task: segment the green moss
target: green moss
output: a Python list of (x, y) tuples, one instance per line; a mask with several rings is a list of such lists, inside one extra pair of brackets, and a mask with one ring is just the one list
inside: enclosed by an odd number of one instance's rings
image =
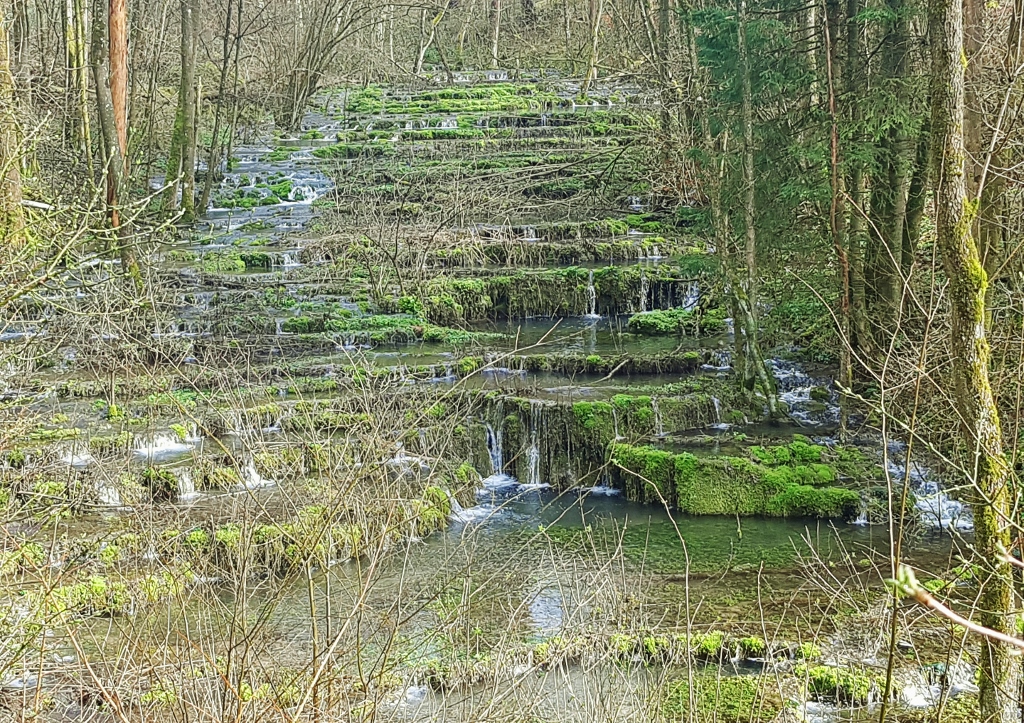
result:
[(676, 681), (668, 685), (662, 711), (667, 719), (682, 721), (716, 721), (720, 723), (769, 723), (782, 711), (782, 705), (777, 693), (778, 685), (774, 676), (723, 676), (711, 670), (697, 672), (691, 680), (685, 679)]
[(51, 442), (79, 438), (82, 434), (82, 430), (77, 428), (72, 427), (70, 428), (58, 428), (54, 429), (40, 428), (35, 429), (29, 432), (28, 436), (32, 441)]
[(743, 655), (747, 657), (762, 657), (766, 655), (768, 651), (768, 646), (763, 638), (757, 636), (743, 637), (738, 641), (740, 650)]
[(801, 660), (816, 660), (821, 658), (822, 654), (820, 647), (811, 642), (804, 642), (799, 645), (797, 650), (796, 657)]
[(95, 454), (111, 454), (124, 451), (131, 449), (133, 439), (133, 435), (127, 430), (117, 434), (108, 436), (95, 436), (90, 438), (89, 443), (90, 450)]
[(726, 314), (723, 310), (716, 309), (705, 312), (697, 310), (670, 309), (652, 311), (636, 314), (630, 317), (627, 328), (632, 333), (650, 336), (665, 336), (705, 334), (716, 334), (724, 331)]
[(835, 479), (834, 473), (825, 464), (771, 467), (741, 457), (721, 456), (700, 457), (687, 452), (673, 453), (647, 446), (617, 444), (612, 447), (612, 458), (618, 470), (617, 479), (630, 498), (652, 501), (653, 485), (664, 498), (684, 512), (700, 515), (751, 515), (796, 516), (850, 519), (860, 512), (860, 496), (853, 490), (828, 485)]
[(880, 682), (877, 676), (866, 673), (861, 673), (848, 669), (831, 666), (802, 664), (796, 668), (795, 672), (797, 676), (805, 679), (809, 694), (820, 700), (848, 704), (862, 705), (867, 703), (871, 691), (879, 686)]
[(712, 660), (720, 658), (725, 651), (724, 648), (726, 640), (726, 636), (724, 632), (720, 630), (714, 630), (707, 632), (694, 635), (691, 640), (691, 648), (697, 657), (707, 660)]
[(143, 483), (149, 490), (154, 499), (161, 500), (171, 499), (177, 494), (179, 487), (179, 483), (177, 477), (169, 470), (162, 468), (152, 467), (148, 467), (142, 471), (140, 477)]

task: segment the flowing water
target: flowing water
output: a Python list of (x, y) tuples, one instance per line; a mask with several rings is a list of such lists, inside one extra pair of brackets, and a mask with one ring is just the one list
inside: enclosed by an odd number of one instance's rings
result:
[[(469, 589), (501, 592), (478, 626), (496, 625), (521, 643), (608, 625), (605, 612), (627, 599), (671, 627), (686, 623), (679, 584), (693, 576), (695, 601), (708, 596), (702, 620), (737, 619), (757, 612), (751, 605), (734, 614), (721, 588), (802, 590), (812, 569), (854, 580), (889, 551), (888, 529), (861, 516), (853, 521), (688, 515), (628, 499), (605, 465), (595, 469), (578, 439), (561, 469), (566, 429), (587, 410), (576, 403), (609, 405), (610, 438), (592, 443), (625, 442), (676, 451), (746, 454), (753, 439), (782, 444), (801, 433), (827, 446), (838, 420), (837, 394), (828, 372), (778, 359), (770, 364), (793, 424), (756, 427), (728, 407), (731, 324), (710, 336), (639, 336), (628, 332), (631, 313), (663, 309), (698, 310), (706, 299), (700, 282), (673, 268), (674, 240), (620, 228), (595, 240), (616, 249), (608, 259), (590, 259), (555, 232), (567, 213), (587, 220), (598, 212), (561, 201), (566, 187), (539, 185), (517, 210), (491, 198), (461, 210), (449, 233), (478, 258), (494, 238), (527, 255), (548, 243), (561, 255), (556, 260), (485, 262), (461, 270), (466, 286), (512, 270), (509, 286), (545, 288), (560, 300), (453, 324), (472, 340), (440, 342), (349, 328), (375, 312), (366, 289), (352, 283), (362, 265), (337, 266), (315, 231), (320, 208), (339, 209), (346, 232), (370, 235), (376, 212), (416, 216), (431, 200), (405, 202), (384, 179), (422, 174), (426, 187), (443, 190), (445, 162), (536, 166), (548, 139), (588, 163), (606, 149), (552, 133), (583, 123), (596, 106), (577, 103), (571, 83), (559, 89), (561, 111), (520, 117), (497, 112), (479, 115), (471, 125), (496, 146), (482, 153), (455, 140), (424, 140), (416, 133), (458, 132), (467, 126), (449, 111), (409, 118), (404, 113), (350, 114), (330, 105), (305, 119), (307, 135), (241, 146), (196, 230), (201, 237), (175, 249), (195, 255), (190, 263), (167, 258), (162, 269), (175, 278), (176, 312), (155, 327), (155, 337), (185, 342), (184, 363), (194, 366), (209, 349), (242, 348), (244, 364), (270, 364), (275, 372), (260, 398), (238, 400), (240, 409), (204, 408), (201, 396), (142, 396), (147, 408), (188, 409), (205, 424), (174, 428), (163, 418), (132, 430), (127, 456), (97, 483), (96, 505), (106, 514), (129, 509), (115, 480), (128, 469), (165, 468), (177, 474), (176, 503), (186, 525), (247, 511), (285, 509), (295, 487), (260, 465), (258, 453), (347, 442), (343, 407), (335, 426), (312, 434), (294, 422), (319, 402), (338, 402), (330, 385), (353, 367), (394, 380), (384, 393), (368, 393), (358, 409), (373, 412), (393, 395), (410, 393), (411, 434), (391, 429), (368, 450), (356, 443), (336, 472), (383, 459), (401, 480), (431, 475), (449, 461), (451, 431), (429, 415), (463, 391), (483, 400), (458, 425), (480, 428), (478, 479), (452, 499), (449, 525), (424, 537), (412, 532), (404, 550), (368, 573), (363, 560), (338, 561), (310, 577), (318, 603), (311, 614), (308, 585), (296, 584), (275, 607), (267, 630), (282, 658), (306, 655), (314, 623), (327, 624), (325, 609), (352, 610), (393, 624), (409, 663), (428, 659), (439, 650), (439, 607), (427, 601), (460, 580)], [(565, 720), (593, 720), (605, 688), (624, 691), (617, 719), (649, 715), (651, 674), (610, 665), (559, 668), (539, 676), (519, 660), (499, 668), (490, 684), (524, 686)], [(458, 697), (426, 684), (421, 673), (402, 673), (403, 686), (381, 704), (409, 720), (445, 716), (470, 720), (497, 697), (480, 684)], [(902, 458), (904, 447), (891, 445), (887, 473), (910, 486), (922, 523), (939, 529), (971, 530), (964, 505), (945, 495), (935, 474)], [(82, 420), (91, 438), (122, 429), (81, 402), (53, 402), (51, 412)], [(939, 567), (950, 551), (950, 537), (928, 535), (916, 541), (910, 554), (923, 565)], [(58, 459), (71, 470), (103, 468), (83, 441), (64, 445)], [(353, 136), (368, 138), (358, 155), (321, 160), (313, 152), (350, 142)], [(613, 199), (621, 214), (648, 212), (656, 199), (621, 193)], [(590, 90), (601, 112), (637, 91), (609, 86)], [(201, 484), (211, 459), (232, 471), (227, 485), (210, 491)], [(921, 680), (905, 690), (909, 705), (931, 699), (935, 686)], [(3, 330), (1, 343), (23, 343), (37, 328)], [(292, 375), (315, 377), (315, 392), (291, 389)], [(689, 353), (697, 355), (684, 370), (658, 366)], [(630, 406), (632, 398), (649, 400), (649, 422)], [(702, 407), (683, 419), (677, 409), (697, 396)], [(402, 141), (368, 140), (377, 127)], [(257, 608), (265, 601), (256, 593), (244, 603)], [(382, 188), (365, 202), (359, 189)], [(371, 639), (381, 630), (364, 621)]]

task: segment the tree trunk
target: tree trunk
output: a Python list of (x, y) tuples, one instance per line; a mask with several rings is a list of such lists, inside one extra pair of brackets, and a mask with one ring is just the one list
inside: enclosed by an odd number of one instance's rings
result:
[[(200, 212), (204, 212), (209, 205), (213, 184), (220, 172), (222, 145), (220, 141), (226, 100), (228, 75), (231, 67), (232, 49), (240, 39), (238, 35), (232, 42), (231, 35), (231, 27), (233, 19), (233, 11), (236, 0), (228, 0), (226, 17), (222, 42), (222, 59), (218, 83), (217, 99), (211, 141), (207, 163), (207, 171), (202, 190), (199, 205)], [(241, 13), (241, 7), (239, 7), (239, 17)], [(241, 6), (241, 0), (237, 1)]]
[(840, 363), (839, 376), (840, 398), (839, 439), (845, 441), (847, 433), (849, 410), (848, 390), (852, 388), (851, 312), (850, 303), (850, 266), (845, 225), (845, 193), (841, 171), (839, 120), (836, 95), (836, 70), (839, 66), (839, 56), (834, 38), (838, 36), (839, 0), (825, 3), (826, 16), (822, 25), (824, 31), (827, 78), (828, 103), (830, 118), (830, 175), (831, 195), (829, 213), (829, 229), (836, 255), (839, 292), (838, 328), (840, 340)]
[[(956, 405), (961, 421), (961, 431), (969, 459), (970, 491), (975, 528), (974, 557), (979, 583), (977, 622), (1003, 634), (1016, 635), (1016, 623), (1012, 566), (1003, 559), (1011, 546), (1010, 523), (1016, 519), (1008, 488), (1010, 470), (1004, 455), (1001, 429), (988, 371), (990, 353), (986, 330), (986, 291), (988, 280), (971, 230), (979, 201), (967, 197), (964, 131), (964, 77), (963, 12), (960, 0), (930, 0), (928, 13), (932, 66), (932, 161), (935, 174), (936, 242), (948, 278), (951, 322), (950, 341)], [(1019, 723), (1020, 717), (1018, 700), (1020, 663), (1005, 643), (983, 638), (980, 659), (980, 712), (983, 723)]]
[[(902, 129), (894, 124), (884, 136), (879, 147), (880, 167), (871, 180), (870, 216), (872, 220), (865, 257), (866, 312), (875, 322), (874, 327), (883, 335), (890, 333), (898, 301), (903, 294), (901, 269), (903, 225), (906, 208), (907, 176), (906, 142)], [(892, 94), (898, 94), (906, 81), (908, 40), (906, 10), (900, 0), (887, 0), (886, 5), (889, 19), (881, 47), (880, 77), (892, 85)], [(880, 346), (887, 346), (883, 339), (879, 338)]]
[(753, 107), (751, 75), (747, 36), (747, 15), (746, 0), (738, 0), (738, 42), (741, 83), (741, 106), (743, 145), (742, 171), (744, 224), (744, 275), (731, 285), (740, 317), (734, 317), (736, 334), (743, 334), (744, 362), (742, 369), (736, 369), (741, 375), (741, 386), (748, 402), (752, 402), (756, 386), (760, 386), (765, 397), (769, 416), (774, 419), (779, 416), (778, 403), (774, 383), (767, 371), (758, 341), (757, 297), (756, 210), (754, 167)]
[(0, 5), (0, 249), (21, 244), (24, 239), (24, 219), (22, 205), (22, 191), (20, 170), (22, 149), (20, 126), (15, 111), (15, 84), (10, 65), (10, 44), (8, 39), (2, 5)]
[[(866, 248), (865, 185), (865, 176), (863, 166), (859, 161), (848, 159), (848, 175), (845, 183), (849, 200), (847, 228), (850, 275), (851, 344), (854, 352), (871, 353), (873, 339), (867, 325), (865, 269), (864, 261)], [(846, 104), (850, 110), (846, 115), (852, 128), (860, 128), (862, 112), (858, 101), (861, 91), (865, 66), (861, 51), (862, 45), (861, 39), (862, 29), (858, 18), (862, 7), (861, 0), (846, 0), (846, 57), (844, 79)], [(859, 134), (852, 137), (852, 145), (859, 146), (865, 142)]]
[(128, 146), (128, 49), (127, 26), (127, 0), (110, 0), (109, 9), (109, 53), (110, 63), (109, 68), (111, 101), (113, 110), (117, 142), (126, 173), (128, 164), (127, 152)]
[(194, 35), (194, 0), (180, 0), (181, 25), (180, 48), (180, 73), (176, 114), (168, 159), (165, 209), (177, 211), (179, 192), (183, 219), (187, 222), (194, 218), (195, 211), (194, 188), (195, 106), (195, 61), (196, 57)]
[(901, 275), (906, 277), (913, 262), (920, 236), (920, 225), (926, 207), (930, 166), (929, 162), (930, 142), (930, 132), (927, 123), (921, 130), (917, 145), (915, 163), (908, 190), (902, 237)]
[(79, 156), (86, 165), (89, 178), (93, 176), (92, 159), (92, 143), (88, 102), (88, 69), (85, 6), (83, 0), (65, 0), (65, 59), (67, 70), (67, 95), (70, 105), (75, 111), (69, 114), (68, 135)]
[(103, 0), (97, 0), (92, 19), (92, 50), (91, 57), (97, 105), (97, 115), (103, 140), (104, 158), (103, 172), (105, 176), (107, 193), (106, 198), (107, 216), (116, 238), (122, 269), (132, 288), (139, 295), (143, 290), (143, 282), (133, 243), (127, 229), (122, 222), (121, 214), (125, 169), (118, 133), (118, 128), (111, 90), (110, 57), (108, 53), (108, 9)]
[(589, 4), (590, 18), (590, 42), (586, 75), (581, 88), (582, 95), (586, 96), (592, 83), (597, 77), (598, 52), (600, 33), (600, 25), (604, 10), (604, 0), (590, 0)]
[(499, 44), (502, 4), (502, 0), (491, 0), (491, 17), (492, 25), (491, 48), (491, 67), (496, 69), (500, 67), (499, 60)]

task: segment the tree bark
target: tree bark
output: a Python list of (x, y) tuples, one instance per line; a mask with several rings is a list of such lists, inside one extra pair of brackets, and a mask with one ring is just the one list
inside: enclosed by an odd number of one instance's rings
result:
[(15, 112), (15, 84), (10, 64), (10, 48), (2, 5), (0, 5), (0, 249), (21, 244), (24, 239), (24, 218), (22, 206), (21, 163), (22, 146), (20, 125)]
[(492, 24), (491, 49), (491, 67), (496, 69), (500, 67), (499, 58), (499, 44), (502, 4), (502, 0), (491, 0), (491, 20)]
[(846, 440), (849, 412), (849, 400), (846, 391), (851, 389), (853, 380), (852, 369), (850, 283), (850, 267), (845, 224), (845, 192), (841, 170), (839, 120), (836, 93), (837, 81), (836, 70), (839, 66), (839, 56), (835, 39), (838, 35), (839, 0), (825, 3), (826, 16), (822, 25), (824, 31), (828, 102), (830, 121), (830, 177), (831, 195), (829, 213), (829, 229), (836, 255), (839, 290), (838, 328), (840, 340), (840, 365), (839, 376), (840, 398), (839, 437), (842, 442)]
[(580, 91), (585, 96), (589, 91), (590, 85), (597, 77), (598, 52), (600, 33), (600, 25), (604, 10), (604, 0), (590, 0), (589, 4), (590, 18), (590, 43), (586, 75)]
[[(900, 270), (904, 221), (907, 197), (907, 145), (904, 131), (898, 123), (892, 125), (884, 135), (878, 148), (879, 168), (871, 179), (870, 215), (872, 222), (869, 229), (865, 259), (866, 312), (875, 322), (874, 327), (883, 335), (890, 334), (892, 321), (903, 291)], [(889, 19), (881, 46), (880, 76), (885, 83), (891, 84), (891, 95), (897, 95), (903, 91), (906, 83), (908, 38), (907, 9), (901, 0), (886, 0), (886, 8)], [(880, 338), (876, 340), (883, 348), (887, 346), (884, 339)]]
[(108, 9), (103, 0), (98, 0), (94, 9), (92, 21), (92, 49), (91, 58), (94, 81), (96, 89), (97, 115), (103, 140), (104, 158), (103, 172), (106, 180), (106, 204), (108, 220), (114, 231), (123, 271), (132, 289), (139, 295), (144, 290), (141, 272), (130, 235), (122, 222), (121, 211), (125, 171), (122, 149), (119, 142), (118, 128), (111, 90), (110, 60), (108, 42)]
[(922, 129), (918, 141), (914, 168), (908, 190), (902, 237), (902, 248), (900, 268), (902, 277), (907, 276), (914, 259), (920, 235), (920, 226), (926, 207), (930, 167), (929, 159), (930, 145), (930, 131), (927, 122)]
[(73, 146), (86, 165), (89, 178), (93, 176), (92, 159), (92, 143), (88, 97), (89, 90), (85, 6), (83, 0), (65, 0), (65, 59), (67, 70), (67, 78), (66, 82), (69, 105), (74, 108), (74, 112), (69, 113), (68, 134)]
[(180, 73), (176, 114), (168, 160), (167, 177), (168, 187), (166, 193), (165, 208), (172, 211), (178, 208), (179, 187), (183, 220), (189, 223), (195, 216), (194, 182), (195, 172), (195, 127), (196, 105), (195, 82), (196, 49), (194, 27), (196, 11), (195, 0), (180, 0), (181, 27), (180, 48)]
[[(207, 171), (198, 208), (203, 213), (209, 205), (213, 184), (220, 173), (222, 145), (220, 141), (226, 102), (228, 76), (231, 68), (233, 48), (239, 44), (241, 39), (240, 33), (231, 38), (234, 7), (236, 0), (227, 0), (227, 10), (222, 43), (222, 58), (218, 83), (217, 99), (211, 141), (207, 163)], [(242, 0), (237, 0), (240, 19)]]
[(756, 208), (754, 166), (753, 103), (750, 61), (748, 44), (746, 0), (738, 0), (738, 42), (741, 83), (741, 114), (743, 145), (742, 171), (744, 226), (744, 275), (732, 284), (739, 317), (734, 317), (735, 333), (743, 335), (744, 361), (741, 372), (741, 386), (748, 402), (752, 402), (755, 389), (759, 385), (765, 397), (769, 417), (774, 419), (779, 416), (778, 401), (774, 383), (767, 371), (759, 345), (759, 334), (757, 312), (757, 267)]
[[(972, 231), (979, 200), (968, 198), (965, 173), (967, 162), (964, 138), (964, 61), (963, 12), (960, 0), (930, 0), (928, 13), (932, 68), (932, 161), (935, 174), (936, 242), (948, 278), (951, 322), (950, 341), (956, 405), (961, 421), (961, 433), (969, 458), (968, 469), (975, 528), (974, 558), (979, 582), (977, 622), (1001, 633), (1015, 635), (1016, 627), (1012, 566), (1003, 559), (1011, 544), (1010, 521), (1016, 519), (1008, 488), (1010, 472), (1004, 453), (999, 417), (989, 378), (990, 351), (986, 331), (986, 292), (988, 281)], [(1018, 700), (1020, 665), (1006, 644), (987, 638), (981, 643), (979, 702), (983, 723), (1017, 723), (1021, 719)]]
[(109, 9), (109, 53), (110, 63), (109, 68), (111, 101), (113, 110), (117, 141), (125, 171), (127, 171), (128, 127), (128, 48), (127, 25), (127, 0), (110, 0)]

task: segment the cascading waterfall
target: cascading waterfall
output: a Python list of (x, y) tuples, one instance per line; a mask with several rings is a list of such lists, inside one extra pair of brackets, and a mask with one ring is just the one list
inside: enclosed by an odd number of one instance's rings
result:
[(540, 472), (540, 455), (539, 438), (542, 421), (542, 403), (538, 400), (531, 400), (530, 405), (531, 418), (530, 423), (530, 446), (527, 452), (527, 485), (533, 487), (541, 487)]
[(594, 283), (594, 271), (591, 269), (588, 276), (588, 284), (587, 288), (588, 302), (588, 313), (585, 315), (589, 318), (600, 318), (597, 312), (597, 298), (596, 289)]
[(641, 269), (640, 274), (639, 308), (639, 310), (642, 314), (648, 310), (649, 280), (643, 269)]
[(699, 287), (698, 283), (694, 281), (687, 286), (682, 302), (681, 306), (684, 310), (691, 311), (695, 309), (698, 305), (700, 300)]
[(98, 501), (101, 506), (112, 507), (122, 507), (122, 502), (118, 488), (113, 483), (108, 480), (100, 480), (97, 485), (97, 493)]
[(722, 424), (721, 404), (720, 400), (716, 397), (712, 395), (711, 400), (713, 404), (715, 412), (715, 419), (717, 424)]
[(177, 475), (178, 485), (178, 497), (179, 501), (185, 501), (197, 497), (198, 493), (195, 488), (193, 477), (189, 470), (183, 470)]
[(651, 405), (654, 419), (655, 431), (655, 437), (662, 438), (666, 436), (663, 425), (663, 421), (657, 397), (655, 396), (651, 398)]
[(618, 417), (616, 408), (613, 404), (612, 407), (613, 427), (614, 433), (614, 440), (619, 441), (623, 439), (623, 438), (619, 433)]
[(496, 431), (490, 423), (486, 424), (487, 445), (490, 461), (492, 475), (497, 475), (503, 472), (504, 461), (502, 445), (502, 440), (500, 431)]

